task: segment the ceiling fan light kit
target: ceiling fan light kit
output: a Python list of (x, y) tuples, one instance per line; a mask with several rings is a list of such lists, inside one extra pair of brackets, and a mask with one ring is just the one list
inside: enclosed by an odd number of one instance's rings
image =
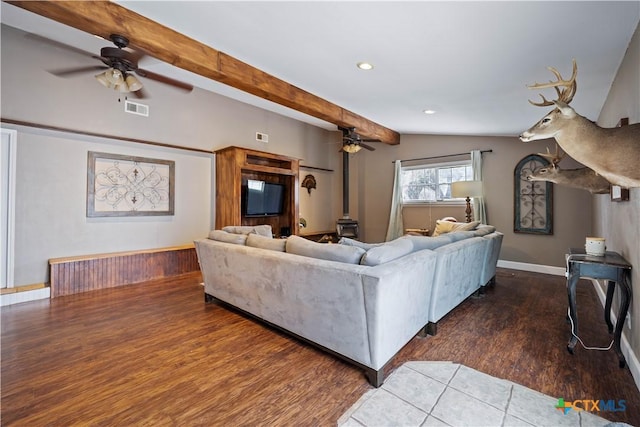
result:
[(346, 144), (342, 147), (343, 151), (344, 151), (351, 154), (356, 153), (361, 150), (362, 147), (360, 145), (354, 144)]
[(124, 73), (120, 70), (116, 68), (110, 68), (105, 71), (96, 75), (95, 77), (104, 87), (111, 88), (121, 93), (127, 93), (136, 91), (142, 88), (142, 85), (136, 77), (131, 74)]
[(339, 129), (343, 134), (341, 151), (348, 153), (355, 153), (359, 152), (363, 148), (364, 148), (370, 151), (375, 151), (375, 148), (363, 143), (364, 141), (369, 142), (380, 142), (380, 139), (362, 139), (361, 135), (357, 134), (355, 127), (344, 127), (338, 126)]
[[(105, 47), (100, 50), (100, 57), (84, 52), (87, 56), (100, 61), (102, 65), (93, 67), (87, 66), (73, 68), (50, 73), (60, 77), (68, 76), (92, 70), (101, 70), (94, 78), (104, 86), (120, 93), (128, 93), (135, 92), (138, 98), (146, 97), (141, 91), (143, 85), (134, 74), (146, 78), (190, 92), (193, 90), (193, 86), (143, 69), (138, 68), (138, 62), (146, 54), (128, 49), (129, 40), (125, 37), (117, 34), (111, 34), (110, 39), (116, 47)], [(77, 52), (78, 50), (66, 45), (42, 38), (41, 39), (49, 42), (58, 48), (62, 47)]]

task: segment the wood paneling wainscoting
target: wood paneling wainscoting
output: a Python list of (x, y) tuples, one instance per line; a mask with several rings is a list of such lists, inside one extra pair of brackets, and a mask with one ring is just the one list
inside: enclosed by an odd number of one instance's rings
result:
[(94, 290), (114, 287), (137, 283), (199, 271), (199, 266), (194, 245), (188, 245), (146, 250), (100, 254), (49, 259), (50, 275), (51, 298)]

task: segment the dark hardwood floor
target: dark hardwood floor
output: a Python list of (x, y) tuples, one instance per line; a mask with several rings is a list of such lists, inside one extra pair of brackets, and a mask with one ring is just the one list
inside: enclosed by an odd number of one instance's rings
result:
[[(219, 305), (204, 303), (199, 274), (2, 307), (1, 425), (6, 426), (121, 426), (144, 425), (271, 426), (334, 425), (339, 417), (370, 387), (360, 369)], [(614, 351), (589, 351), (577, 346), (575, 356), (565, 350), (570, 331), (565, 321), (567, 304), (564, 278), (546, 275), (499, 269), (496, 286), (488, 289), (484, 297), (468, 299), (440, 322), (436, 337), (414, 338), (389, 364), (387, 374), (408, 360), (449, 360), (506, 379), (567, 401), (582, 399), (626, 400), (626, 411), (599, 413), (608, 419), (640, 426), (640, 395), (628, 368), (620, 369)], [(602, 315), (602, 309), (591, 284), (585, 281), (578, 286), (578, 312), (582, 337), (588, 345), (607, 346), (610, 340)]]

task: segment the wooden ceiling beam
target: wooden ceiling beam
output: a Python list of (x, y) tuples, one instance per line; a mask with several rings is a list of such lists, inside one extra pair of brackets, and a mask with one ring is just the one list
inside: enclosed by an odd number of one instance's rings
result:
[(355, 127), (360, 135), (366, 138), (379, 139), (386, 144), (399, 144), (399, 133), (297, 87), (213, 48), (186, 36), (119, 5), (108, 1), (6, 1), (21, 8), (88, 33), (100, 36), (108, 40), (111, 34), (119, 34), (128, 38), (131, 45), (160, 60), (180, 68), (225, 84), (246, 92), (342, 127)]

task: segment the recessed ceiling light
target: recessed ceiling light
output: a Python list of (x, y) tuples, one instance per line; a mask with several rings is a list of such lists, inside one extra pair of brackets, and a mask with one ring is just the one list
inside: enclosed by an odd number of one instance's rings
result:
[(436, 112), (435, 110), (427, 109), (423, 110), (423, 113), (429, 115), (435, 114)]
[(360, 62), (356, 64), (358, 68), (364, 70), (370, 70), (374, 68), (372, 64), (367, 62)]

